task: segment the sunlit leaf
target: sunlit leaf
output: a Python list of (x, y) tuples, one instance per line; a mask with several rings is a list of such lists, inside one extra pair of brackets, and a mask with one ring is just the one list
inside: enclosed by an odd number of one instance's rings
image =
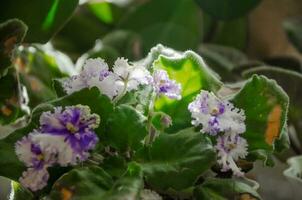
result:
[(165, 97), (161, 97), (157, 100), (155, 105), (155, 109), (166, 113), (173, 118), (173, 124), (169, 131), (175, 131), (191, 126), (191, 116), (188, 110), (188, 105), (193, 99), (200, 91), (201, 89), (208, 90), (215, 92), (220, 88), (222, 84), (219, 80), (216, 74), (209, 69), (200, 56), (195, 53), (191, 51), (187, 51), (183, 53), (180, 53), (167, 49), (160, 45), (152, 49), (145, 61), (145, 65), (152, 63), (154, 68), (157, 69), (159, 68), (167, 71), (171, 79), (173, 79), (180, 83), (182, 87), (182, 100), (172, 100)]

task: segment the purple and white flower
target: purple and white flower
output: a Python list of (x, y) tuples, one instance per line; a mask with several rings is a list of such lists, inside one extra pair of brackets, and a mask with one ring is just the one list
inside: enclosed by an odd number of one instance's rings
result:
[(200, 94), (198, 95), (194, 101), (189, 104), (188, 108), (191, 113), (193, 119), (192, 124), (196, 126), (202, 125), (201, 132), (210, 134), (211, 135), (216, 135), (220, 132), (230, 132), (240, 134), (245, 132), (246, 127), (244, 122), (245, 120), (245, 115), (243, 110), (234, 107), (233, 104), (225, 100), (224, 101), (217, 98), (214, 94), (207, 91), (202, 90)]
[(137, 89), (139, 85), (144, 85), (149, 84), (152, 80), (152, 78), (149, 72), (145, 67), (137, 65), (129, 65), (128, 60), (123, 58), (119, 58), (114, 62), (113, 72), (119, 77), (116, 83), (118, 89), (118, 93), (121, 94), (126, 91), (130, 91), (135, 90)]
[(16, 153), (19, 159), (28, 167), (27, 171), (23, 172), (22, 177), (19, 179), (21, 184), (25, 187), (30, 189), (34, 191), (38, 190), (44, 187), (47, 183), (49, 176), (47, 169), (48, 167), (53, 165), (56, 161), (56, 156), (58, 152), (52, 148), (42, 148), (39, 143), (35, 143), (32, 138), (35, 137), (35, 134), (30, 134), (24, 137), (19, 141), (17, 142), (15, 147)]
[(243, 176), (243, 173), (239, 167), (237, 166), (236, 161), (239, 159), (244, 159), (247, 155), (248, 154), (247, 149), (247, 145), (248, 147), (247, 141), (238, 134), (231, 133), (227, 133), (217, 138), (217, 143), (215, 147), (218, 153), (218, 162), (222, 167), (222, 171), (232, 170), (235, 176)]
[(49, 178), (49, 174), (47, 170), (48, 169), (42, 168), (44, 169), (37, 170), (33, 168), (29, 168), (21, 174), (23, 175), (22, 176), (19, 180), (22, 185), (32, 191), (37, 191), (45, 187)]
[(23, 186), (32, 190), (33, 192), (43, 188), (47, 183), (49, 176), (47, 168), (57, 164), (61, 166), (74, 165), (78, 163), (78, 161), (83, 161), (87, 159), (89, 155), (89, 150), (93, 149), (97, 143), (98, 139), (93, 129), (98, 127), (100, 121), (99, 116), (95, 114), (91, 114), (88, 106), (79, 105), (75, 106), (67, 106), (63, 111), (62, 107), (56, 107), (53, 112), (43, 112), (40, 118), (40, 128), (34, 131), (17, 142), (15, 146), (15, 150), (19, 160), (23, 162), (28, 169), (23, 173), (20, 182)]
[(98, 142), (98, 138), (93, 129), (97, 128), (99, 124), (100, 120), (99, 116), (95, 114), (91, 114), (88, 106), (78, 105), (76, 106), (67, 106), (64, 110), (60, 107), (55, 108), (54, 112), (45, 112), (41, 115), (40, 120), (40, 131), (44, 134), (48, 134), (63, 137), (65, 142), (69, 144), (73, 150), (76, 156), (80, 160), (86, 160), (89, 155), (88, 151), (94, 148), (97, 142)]
[(164, 95), (172, 99), (181, 99), (181, 84), (177, 83), (175, 80), (171, 80), (168, 75), (168, 73), (164, 70), (155, 70), (153, 74), (153, 84), (155, 92), (159, 95)]
[(88, 59), (85, 63), (83, 69), (79, 75), (72, 76), (63, 83), (63, 86), (65, 90), (68, 94), (78, 91), (84, 88), (88, 88), (97, 87), (102, 93), (106, 95), (111, 99), (115, 96), (117, 95), (117, 87), (115, 83), (119, 77), (110, 71), (108, 66), (103, 59), (97, 58), (95, 59)]

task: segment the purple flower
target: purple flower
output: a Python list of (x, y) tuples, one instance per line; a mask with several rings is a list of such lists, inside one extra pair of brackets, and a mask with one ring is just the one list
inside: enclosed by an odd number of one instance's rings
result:
[(52, 149), (48, 148), (42, 147), (40, 143), (36, 142), (35, 139), (36, 134), (31, 132), (28, 136), (24, 137), (19, 141), (17, 142), (15, 147), (16, 153), (19, 159), (28, 167), (35, 168), (33, 169), (39, 170), (43, 168), (48, 168), (46, 167), (51, 166), (55, 163), (56, 159), (56, 156), (57, 152)]
[(166, 71), (164, 70), (155, 70), (153, 74), (153, 84), (155, 91), (158, 95), (162, 94), (172, 99), (181, 99), (181, 85), (175, 81), (170, 79)]
[(86, 160), (89, 154), (88, 153), (89, 150), (93, 149), (98, 141), (98, 138), (93, 129), (97, 128), (100, 120), (98, 115), (90, 113), (90, 110), (88, 106), (78, 105), (76, 106), (67, 106), (64, 110), (60, 107), (56, 107), (53, 113), (51, 112), (45, 112), (41, 115), (40, 120), (41, 127), (40, 131), (45, 134), (60, 136), (64, 138), (64, 141), (68, 143), (77, 155), (79, 160)]
[(226, 171), (231, 169), (236, 176), (243, 176), (243, 172), (241, 170), (237, 165), (235, 161), (236, 161), (241, 158), (241, 159), (245, 158), (248, 153), (247, 152), (247, 147), (248, 145), (246, 140), (237, 134), (232, 133), (228, 133), (226, 134), (217, 138), (217, 143), (215, 147), (218, 153), (218, 163), (223, 166), (222, 167), (222, 171)]
[(193, 119), (192, 124), (196, 126), (202, 125), (201, 132), (207, 133), (211, 135), (216, 135), (220, 132), (231, 132), (239, 134), (245, 132), (245, 122), (244, 124), (245, 118), (244, 111), (234, 107), (230, 102), (221, 100), (219, 99), (212, 93), (202, 90), (200, 94), (199, 94), (194, 101), (189, 104), (188, 108), (191, 113)]

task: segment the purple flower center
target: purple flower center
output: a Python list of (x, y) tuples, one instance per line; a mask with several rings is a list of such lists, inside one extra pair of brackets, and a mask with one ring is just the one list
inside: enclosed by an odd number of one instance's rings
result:
[(36, 169), (40, 169), (43, 168), (44, 164), (44, 156), (41, 149), (39, 145), (35, 144), (31, 144), (31, 152), (35, 154), (35, 156), (32, 160), (33, 167)]
[(110, 72), (107, 70), (103, 70), (100, 72), (99, 79), (101, 81), (105, 79), (103, 78), (107, 78), (105, 77), (109, 76)]

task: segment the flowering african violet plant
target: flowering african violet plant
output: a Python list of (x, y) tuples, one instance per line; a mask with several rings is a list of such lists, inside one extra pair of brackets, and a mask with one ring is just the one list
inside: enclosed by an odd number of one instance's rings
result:
[(71, 77), (55, 80), (54, 84), (58, 98), (38, 106), (32, 111), (30, 120), (24, 128), (19, 129), (0, 141), (0, 175), (14, 180), (13, 186), (12, 199), (26, 198), (31, 199), (117, 199), (121, 200), (144, 199), (223, 199), (246, 198), (262, 199), (257, 192), (257, 184), (245, 177), (245, 173), (252, 169), (254, 160), (263, 160), (265, 165), (274, 165), (271, 156), (276, 151), (280, 151), (289, 146), (286, 124), (288, 97), (275, 81), (255, 75), (245, 82), (229, 85), (221, 83), (218, 75), (209, 68), (198, 55), (191, 51), (181, 53), (158, 45), (152, 49), (146, 59), (131, 63), (123, 58), (117, 59), (113, 66), (108, 66), (102, 58), (87, 59), (80, 73)]

